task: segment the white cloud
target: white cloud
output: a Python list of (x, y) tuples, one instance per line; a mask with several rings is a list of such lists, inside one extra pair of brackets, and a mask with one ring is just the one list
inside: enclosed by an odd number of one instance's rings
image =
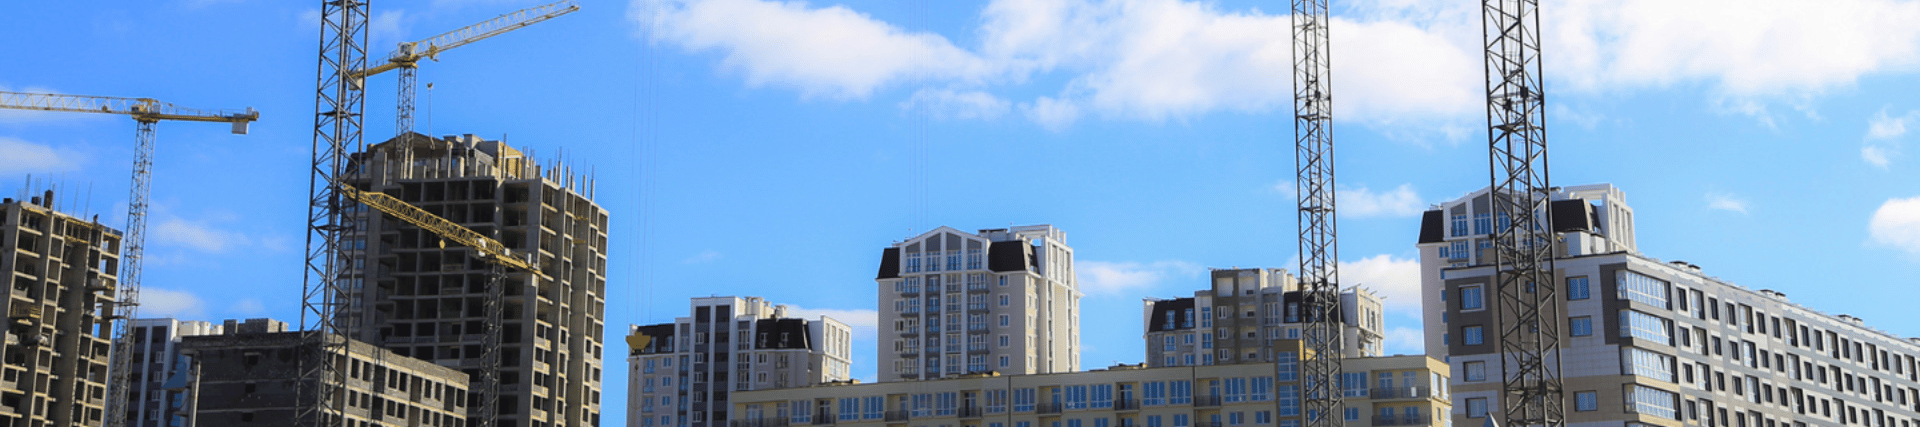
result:
[(669, 42), (693, 52), (719, 51), (724, 66), (743, 73), (750, 86), (776, 85), (796, 88), (807, 97), (865, 98), (879, 87), (895, 81), (933, 79), (946, 81), (975, 79), (988, 73), (987, 65), (973, 54), (954, 46), (942, 37), (928, 33), (912, 33), (843, 6), (812, 8), (801, 2), (774, 2), (751, 0), (635, 0), (628, 16), (644, 26), (643, 32), (655, 42)]
[(235, 302), (230, 310), (236, 313), (248, 316), (265, 314), (267, 311), (262, 301), (256, 298), (244, 298)]
[(1569, 89), (1598, 92), (1627, 87), (1662, 87), (1682, 82), (1706, 81), (1723, 95), (1736, 99), (1785, 99), (1818, 94), (1830, 88), (1849, 85), (1862, 76), (1920, 62), (1920, 25), (1920, 3), (1894, 0), (1838, 0), (1822, 2), (1816, 7), (1790, 0), (1566, 0), (1543, 15), (1552, 78), (1570, 83)]
[(1426, 207), (1421, 201), (1411, 184), (1404, 184), (1392, 190), (1377, 193), (1364, 186), (1359, 187), (1341, 188), (1336, 191), (1338, 212), (1343, 216), (1352, 217), (1371, 217), (1375, 216), (1404, 217), (1417, 215), (1423, 212)]
[(1072, 101), (1043, 97), (1036, 98), (1032, 103), (1022, 104), (1022, 108), (1031, 120), (1052, 131), (1058, 132), (1063, 131), (1077, 121), (1080, 114), (1079, 107)]
[(1114, 295), (1127, 291), (1146, 292), (1167, 279), (1195, 277), (1206, 271), (1204, 267), (1192, 262), (1172, 260), (1146, 263), (1134, 262), (1111, 262), (1080, 260), (1075, 263), (1080, 289), (1089, 296), (1105, 296)]
[(154, 236), (157, 241), (191, 247), (202, 251), (214, 253), (222, 252), (231, 247), (245, 246), (251, 244), (251, 239), (241, 233), (216, 229), (211, 225), (193, 222), (177, 218), (169, 218), (154, 227)]
[(1415, 259), (1409, 258), (1402, 259), (1382, 254), (1349, 262), (1342, 261), (1339, 265), (1340, 284), (1344, 287), (1360, 286), (1372, 290), (1384, 298), (1385, 309), (1391, 311), (1404, 310), (1418, 317), (1421, 303), (1419, 262)]
[(1900, 199), (1890, 199), (1875, 211), (1869, 223), (1869, 230), (1872, 242), (1906, 251), (1911, 255), (1920, 257), (1920, 197)]
[(724, 255), (714, 250), (706, 250), (682, 260), (681, 264), (695, 264), (712, 262), (721, 259)]
[(13, 138), (0, 137), (0, 153), (6, 153), (0, 156), (0, 174), (61, 172), (77, 170), (81, 162), (78, 154), (64, 150), (57, 150), (51, 147)]
[(1387, 354), (1425, 354), (1424, 332), (1417, 328), (1394, 327), (1386, 331), (1384, 342)]
[(141, 317), (169, 317), (190, 319), (204, 317), (204, 304), (200, 298), (188, 292), (146, 286), (141, 289), (139, 299)]
[(923, 110), (940, 119), (993, 119), (1004, 115), (1012, 108), (1009, 102), (991, 94), (980, 91), (958, 91), (950, 89), (929, 89), (918, 90), (910, 99), (902, 103), (901, 107), (906, 110)]
[(1729, 193), (1716, 193), (1706, 193), (1705, 198), (1709, 209), (1729, 211), (1744, 214), (1748, 213), (1750, 203), (1745, 199)]
[(1884, 107), (1869, 119), (1865, 145), (1861, 149), (1862, 158), (1867, 162), (1883, 169), (1888, 167), (1892, 159), (1900, 154), (1903, 145), (1901, 139), (1908, 131), (1908, 126), (1920, 122), (1920, 110), (1913, 110), (1902, 116), (1890, 116)]

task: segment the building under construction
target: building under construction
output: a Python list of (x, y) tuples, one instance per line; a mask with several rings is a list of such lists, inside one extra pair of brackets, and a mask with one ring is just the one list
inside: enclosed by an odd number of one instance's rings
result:
[[(316, 386), (299, 377), (300, 361), (321, 350), (313, 342), (304, 340), (301, 332), (284, 332), (285, 323), (269, 321), (270, 328), (240, 327), (226, 329), (222, 334), (183, 337), (181, 344), (184, 353), (192, 358), (197, 374), (189, 381), (177, 378), (168, 381), (192, 397), (186, 402), (188, 418), (179, 426), (304, 426), (298, 415), (297, 395), (315, 390)], [(468, 377), (453, 369), (407, 357), (354, 340), (344, 340), (343, 383), (338, 385), (345, 400), (342, 425), (376, 427), (465, 427)], [(338, 336), (329, 338), (341, 344)]]
[(107, 372), (111, 343), (111, 326), (104, 317), (115, 298), (122, 232), (91, 221), (54, 211), (54, 193), (50, 191), (28, 200), (0, 199), (0, 250), (7, 255), (0, 258), (0, 270), (11, 272), (10, 298), (5, 299), (5, 342), (0, 344), (0, 423), (9, 426), (97, 426), (103, 424)]
[[(346, 183), (365, 191), (386, 194), (500, 242), (517, 257), (525, 257), (538, 271), (504, 270), (498, 295), (489, 292), (488, 283), (499, 267), (476, 256), (473, 249), (446, 243), (434, 233), (361, 206), (344, 208), (343, 215), (354, 224), (341, 241), (353, 267), (343, 278), (352, 292), (343, 327), (351, 336), (406, 356), (457, 368), (474, 378), (473, 393), (483, 399), (483, 360), (498, 358), (498, 426), (599, 426), (608, 213), (592, 199), (593, 181), (558, 164), (543, 167), (505, 143), (466, 136), (435, 138), (410, 133), (353, 155)], [(487, 355), (490, 314), (498, 313), (498, 355)], [(485, 406), (476, 401), (467, 405), (478, 416)]]

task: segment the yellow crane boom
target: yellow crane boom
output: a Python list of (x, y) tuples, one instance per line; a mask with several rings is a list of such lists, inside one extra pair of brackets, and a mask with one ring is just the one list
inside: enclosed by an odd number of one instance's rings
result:
[(375, 209), (461, 245), (475, 249), (483, 259), (524, 271), (534, 271), (533, 267), (527, 260), (516, 257), (512, 251), (499, 242), (458, 224), (383, 193), (362, 191), (350, 185), (342, 185), (340, 193), (345, 197)]
[(580, 6), (573, 0), (564, 0), (557, 2), (511, 12), (485, 21), (418, 41), (401, 43), (396, 51), (389, 55), (388, 62), (374, 67), (351, 73), (352, 78), (359, 79), (404, 67), (414, 67), (422, 59), (437, 60), (438, 53), (521, 28), (578, 10)]
[(34, 93), (0, 91), (0, 108), (27, 110), (118, 114), (130, 116), (139, 121), (148, 122), (164, 120), (233, 123), (233, 134), (246, 134), (250, 123), (258, 119), (259, 113), (250, 108), (243, 111), (235, 110), (208, 110), (183, 107), (149, 98), (132, 98)]

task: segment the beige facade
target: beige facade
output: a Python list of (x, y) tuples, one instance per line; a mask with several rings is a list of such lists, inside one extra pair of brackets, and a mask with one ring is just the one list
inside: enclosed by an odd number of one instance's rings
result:
[(721, 426), (728, 417), (730, 392), (808, 386), (850, 379), (852, 335), (851, 326), (825, 315), (812, 320), (790, 317), (786, 306), (775, 306), (758, 297), (709, 297), (691, 299), (690, 316), (677, 318), (675, 323), (633, 326), (628, 344), (644, 343), (640, 347), (630, 348), (627, 423), (630, 427), (698, 427)]
[(880, 335), (876, 368), (880, 382), (954, 377), (973, 373), (1028, 374), (1071, 372), (1079, 370), (1079, 290), (1074, 276), (1073, 249), (1065, 243), (1065, 232), (1048, 225), (1032, 225), (968, 233), (943, 226), (890, 246), (883, 251), (877, 280)]
[(345, 179), (366, 191), (383, 192), (497, 240), (518, 255), (532, 256), (538, 271), (507, 271), (502, 283), (504, 299), (498, 308), (486, 305), (486, 283), (492, 267), (466, 248), (442, 244), (438, 236), (359, 205), (344, 212), (355, 223), (343, 238), (343, 248), (353, 254), (353, 270), (344, 276), (352, 290), (348, 330), (357, 339), (389, 349), (396, 354), (454, 367), (478, 380), (489, 313), (501, 315), (499, 426), (581, 427), (599, 425), (609, 213), (593, 200), (593, 182), (560, 164), (536, 165), (531, 157), (502, 142), (467, 136), (432, 138), (412, 133), (409, 138), (389, 140), (353, 157), (365, 168)]
[[(847, 384), (736, 393), (731, 427), (773, 427), (832, 426), (851, 427), (1163, 427), (1294, 426), (1303, 425), (1298, 362), (1159, 368), (1125, 365), (1089, 372), (1004, 376), (986, 374), (934, 380), (867, 384)], [(1349, 426), (1443, 426), (1448, 412), (1444, 364), (1423, 356), (1388, 357), (1347, 359), (1344, 365), (1352, 380), (1344, 382), (1345, 414), (1340, 414)], [(1297, 340), (1279, 346), (1283, 360), (1297, 360), (1300, 348)]]
[[(300, 360), (310, 360), (319, 349), (300, 332), (238, 333), (230, 330), (223, 334), (184, 337), (181, 345), (198, 372), (197, 381), (187, 387), (194, 396), (192, 426), (311, 426), (311, 421), (297, 419), (305, 404), (300, 395), (310, 398), (316, 387), (307, 379), (302, 379)], [(345, 340), (346, 360), (341, 366), (346, 380), (339, 390), (345, 397), (344, 425), (392, 427), (465, 427), (468, 376), (456, 370), (407, 357), (361, 342), (331, 336), (332, 340)]]
[(0, 270), (9, 272), (10, 296), (2, 305), (7, 316), (4, 341), (0, 343), (0, 422), (10, 426), (99, 426), (103, 421), (112, 327), (105, 319), (117, 295), (121, 232), (92, 221), (84, 220), (54, 210), (53, 191), (19, 202), (8, 198), (0, 203)]
[[(1301, 293), (1295, 278), (1284, 269), (1264, 268), (1212, 269), (1210, 274), (1211, 288), (1196, 292), (1192, 298), (1150, 299), (1143, 302), (1143, 325), (1147, 365), (1151, 367), (1184, 366), (1272, 362), (1276, 350), (1270, 347), (1279, 339), (1299, 339), (1304, 325), (1298, 317)], [(1342, 353), (1347, 357), (1378, 357), (1383, 353), (1382, 300), (1366, 289), (1352, 289), (1342, 294)]]

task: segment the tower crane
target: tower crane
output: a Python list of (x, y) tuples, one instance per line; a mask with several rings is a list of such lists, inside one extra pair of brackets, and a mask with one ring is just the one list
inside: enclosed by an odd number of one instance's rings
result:
[(1483, 0), (1483, 18), (1492, 211), (1498, 218), (1493, 238), (1497, 298), (1495, 316), (1502, 323), (1498, 348), (1502, 377), (1501, 409), (1504, 425), (1552, 427), (1565, 426), (1565, 408), (1559, 353), (1559, 309), (1553, 259), (1553, 238), (1544, 221), (1550, 217), (1548, 162), (1538, 0)]
[[(409, 216), (431, 224), (430, 216), (398, 199), (384, 198), (359, 191), (341, 180), (347, 175), (361, 172), (361, 165), (353, 164), (350, 154), (363, 148), (365, 77), (396, 69), (400, 69), (397, 130), (402, 139), (411, 133), (417, 67), (421, 59), (437, 60), (438, 53), (578, 10), (574, 0), (566, 0), (517, 11), (424, 40), (405, 43), (382, 64), (368, 69), (365, 46), (370, 10), (367, 0), (324, 0), (321, 11), (321, 45), (317, 75), (315, 128), (308, 203), (307, 250), (303, 281), (301, 324), (304, 341), (317, 351), (301, 360), (300, 376), (313, 389), (301, 388), (296, 397), (296, 422), (318, 426), (344, 425), (345, 400), (338, 389), (345, 382), (344, 371), (333, 356), (345, 350), (343, 337), (351, 336), (351, 322), (336, 318), (352, 302), (343, 300), (350, 291), (342, 277), (352, 265), (350, 255), (342, 251), (341, 237), (351, 235), (355, 222), (343, 219), (342, 206), (359, 202), (409, 221)], [(490, 427), (497, 415), (499, 310), (490, 310), (487, 339), (496, 345), (484, 346), (480, 376), (481, 404), (477, 426)], [(496, 268), (488, 286), (488, 303), (497, 308), (501, 299), (498, 267), (515, 265), (508, 258), (490, 255)], [(445, 228), (445, 219), (438, 229), (414, 223), (452, 240), (462, 241), (454, 235), (485, 238), (463, 228)], [(463, 243), (485, 252), (483, 244), (499, 245), (489, 239)]]
[(1331, 132), (1332, 105), (1328, 0), (1292, 0), (1292, 49), (1295, 117), (1297, 218), (1300, 261), (1299, 272), (1304, 292), (1303, 307), (1307, 319), (1304, 337), (1308, 356), (1299, 362), (1305, 387), (1306, 427), (1334, 427), (1343, 425), (1343, 399), (1338, 390), (1342, 370), (1343, 344), (1339, 293), (1333, 144)]
[[(560, 16), (580, 10), (574, 0), (564, 0), (515, 11), (478, 23), (418, 41), (401, 43), (397, 49), (389, 55), (386, 63), (351, 74), (352, 84), (362, 86), (366, 77), (398, 69), (398, 95), (396, 99), (397, 115), (395, 133), (397, 137), (404, 138), (412, 132), (418, 67), (422, 59), (436, 61), (439, 53)], [(411, 150), (403, 150), (403, 161), (410, 162)]]
[[(117, 114), (131, 116), (138, 125), (126, 230), (123, 239), (119, 286), (113, 303), (113, 314), (106, 320), (113, 323), (113, 347), (109, 372), (110, 405), (124, 405), (128, 391), (128, 371), (131, 352), (129, 324), (137, 314), (144, 246), (144, 233), (149, 199), (156, 124), (163, 120), (231, 123), (233, 134), (247, 134), (250, 123), (258, 119), (259, 113), (250, 108), (243, 111), (227, 110), (204, 110), (187, 108), (149, 98), (129, 98), (13, 92), (0, 91), (0, 108), (26, 110)], [(109, 407), (105, 426), (116, 427), (124, 425), (127, 413), (124, 407)]]

